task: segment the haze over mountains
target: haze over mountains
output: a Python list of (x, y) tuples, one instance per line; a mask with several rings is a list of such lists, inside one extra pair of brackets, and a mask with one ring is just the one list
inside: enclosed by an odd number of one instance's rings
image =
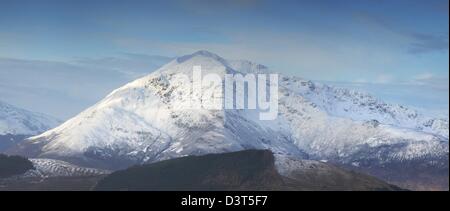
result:
[[(173, 60), (156, 71), (115, 90), (99, 102), (61, 125), (40, 135), (33, 137), (13, 148), (8, 152), (35, 158), (52, 158), (87, 167), (111, 169), (120, 169), (135, 164), (149, 163), (178, 157), (254, 149), (270, 149), (275, 155), (299, 160), (304, 159), (321, 160), (371, 174), (387, 181), (407, 188), (430, 189), (448, 189), (448, 119), (431, 118), (405, 106), (389, 104), (368, 94), (341, 88), (337, 88), (317, 83), (297, 77), (280, 76), (279, 98), (279, 114), (277, 119), (272, 121), (260, 121), (256, 110), (182, 110), (178, 109), (185, 103), (190, 87), (177, 78), (176, 73), (192, 74), (193, 65), (201, 65), (203, 74), (214, 73), (221, 75), (227, 74), (266, 73), (271, 72), (265, 66), (246, 61), (230, 61), (210, 52), (200, 51)], [(409, 171), (398, 170), (403, 166), (409, 167)]]

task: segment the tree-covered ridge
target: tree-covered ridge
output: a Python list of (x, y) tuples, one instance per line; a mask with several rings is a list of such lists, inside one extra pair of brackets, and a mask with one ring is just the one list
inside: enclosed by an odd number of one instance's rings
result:
[(29, 170), (34, 168), (34, 167), (31, 161), (30, 161), (26, 158), (18, 156), (9, 156), (1, 154), (0, 155), (0, 178), (4, 178), (16, 175), (22, 174)]

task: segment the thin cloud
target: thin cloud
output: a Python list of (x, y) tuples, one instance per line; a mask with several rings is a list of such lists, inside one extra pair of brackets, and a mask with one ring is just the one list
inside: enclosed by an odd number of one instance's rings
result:
[(403, 37), (408, 46), (407, 52), (413, 54), (419, 54), (435, 52), (439, 52), (448, 51), (449, 47), (449, 38), (448, 31), (441, 34), (436, 34), (417, 32), (412, 31), (404, 29), (395, 25), (395, 21), (386, 19), (386, 17), (382, 17), (367, 13), (368, 12), (360, 12), (353, 14), (356, 19), (374, 27), (380, 28)]
[(226, 11), (238, 11), (244, 9), (251, 9), (255, 7), (259, 6), (265, 1), (261, 0), (232, 0), (224, 1), (196, 0), (189, 0), (177, 2), (178, 6), (193, 14), (200, 15), (211, 15)]
[(415, 42), (411, 43), (411, 47), (409, 51), (410, 53), (417, 54), (425, 53), (439, 51), (445, 51), (449, 49), (448, 35), (436, 35), (417, 33), (413, 33), (410, 35), (414, 38)]
[(8, 58), (0, 58), (0, 99), (5, 101), (25, 108), (31, 110), (52, 115), (61, 119), (66, 119), (80, 112), (89, 106), (101, 99), (114, 89), (119, 87), (126, 83), (143, 75), (150, 73), (170, 59), (162, 56), (151, 56), (135, 54), (123, 54), (123, 56), (98, 58), (80, 58), (76, 60), (67, 62), (62, 62)]
[(152, 56), (144, 54), (128, 53), (123, 53), (119, 56), (115, 56), (98, 58), (79, 58), (75, 59), (72, 63), (83, 66), (99, 68), (103, 69), (106, 71), (112, 71), (121, 73), (131, 79), (134, 79), (138, 77), (149, 73), (155, 70), (171, 60), (173, 58), (158, 55)]
[(374, 82), (377, 83), (381, 84), (385, 84), (392, 83), (394, 79), (395, 78), (391, 75), (387, 74), (381, 74), (378, 76), (377, 77)]
[(448, 76), (438, 76), (434, 74), (430, 73), (425, 73), (414, 76), (411, 82), (411, 84), (419, 85), (420, 86), (425, 86), (430, 87), (437, 90), (445, 91), (449, 92), (449, 80)]

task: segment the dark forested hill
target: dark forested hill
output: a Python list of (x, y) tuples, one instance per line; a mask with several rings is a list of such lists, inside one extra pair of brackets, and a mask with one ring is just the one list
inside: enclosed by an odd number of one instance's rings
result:
[[(326, 176), (319, 177), (305, 176), (305, 175), (315, 175), (315, 169), (309, 169), (303, 172), (302, 177), (292, 177), (288, 178), (280, 175), (275, 166), (274, 157), (271, 151), (265, 150), (248, 150), (244, 151), (221, 154), (213, 154), (202, 156), (191, 156), (164, 161), (146, 165), (135, 166), (128, 169), (115, 172), (101, 180), (94, 189), (97, 190), (329, 190), (329, 184), (333, 184), (333, 190), (399, 190), (398, 188), (366, 175), (358, 174), (349, 172), (343, 175), (343, 170), (336, 167), (330, 169)], [(342, 181), (342, 185), (335, 184), (335, 181)]]
[(22, 174), (31, 169), (34, 168), (32, 162), (25, 158), (18, 156), (9, 156), (1, 154), (0, 155), (0, 178), (4, 178), (16, 175)]

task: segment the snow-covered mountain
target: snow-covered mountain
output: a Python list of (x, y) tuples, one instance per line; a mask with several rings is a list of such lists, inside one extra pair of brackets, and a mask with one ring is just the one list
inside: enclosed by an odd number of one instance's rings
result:
[(0, 135), (12, 134), (13, 135), (17, 134), (24, 135), (36, 135), (48, 130), (58, 125), (60, 122), (54, 118), (46, 115), (25, 110), (6, 103), (1, 101), (0, 102)]
[(12, 145), (18, 142), (23, 140), (24, 138), (39, 134), (57, 126), (60, 122), (54, 118), (50, 117), (46, 115), (25, 110), (6, 103), (1, 101), (0, 102), (0, 152)]
[(340, 88), (336, 88), (295, 77), (281, 76), (279, 92), (279, 114), (277, 120), (265, 121), (259, 120), (258, 110), (232, 110), (180, 109), (187, 101), (187, 94), (191, 92), (190, 84), (183, 83), (176, 73), (192, 74), (193, 65), (201, 65), (203, 74), (214, 73), (223, 74), (250, 73), (266, 73), (271, 72), (265, 66), (246, 61), (229, 61), (209, 52), (200, 51), (193, 54), (177, 58), (154, 72), (115, 90), (98, 103), (58, 127), (31, 138), (27, 142), (16, 147), (11, 153), (17, 153), (32, 157), (61, 159), (85, 166), (117, 169), (137, 163), (152, 162), (183, 156), (225, 152), (247, 149), (270, 149), (276, 154), (302, 159), (326, 160), (330, 162), (358, 167), (363, 169), (410, 161), (422, 161), (437, 168), (448, 168), (448, 119), (437, 119), (429, 118), (407, 107), (385, 103), (368, 94)]
[(280, 100), (281, 115), (285, 117), (292, 129), (291, 132), (298, 146), (313, 156), (324, 159), (353, 159), (354, 154), (366, 148), (373, 148), (391, 146), (399, 146), (401, 150), (388, 152), (381, 155), (374, 155), (369, 154), (365, 156), (384, 156), (382, 160), (391, 159), (412, 159), (432, 155), (440, 156), (448, 154), (448, 119), (439, 119), (427, 118), (416, 111), (400, 105), (392, 105), (379, 100), (368, 94), (340, 88), (336, 88), (296, 78), (283, 77), (281, 81), (281, 91), (284, 96)]

